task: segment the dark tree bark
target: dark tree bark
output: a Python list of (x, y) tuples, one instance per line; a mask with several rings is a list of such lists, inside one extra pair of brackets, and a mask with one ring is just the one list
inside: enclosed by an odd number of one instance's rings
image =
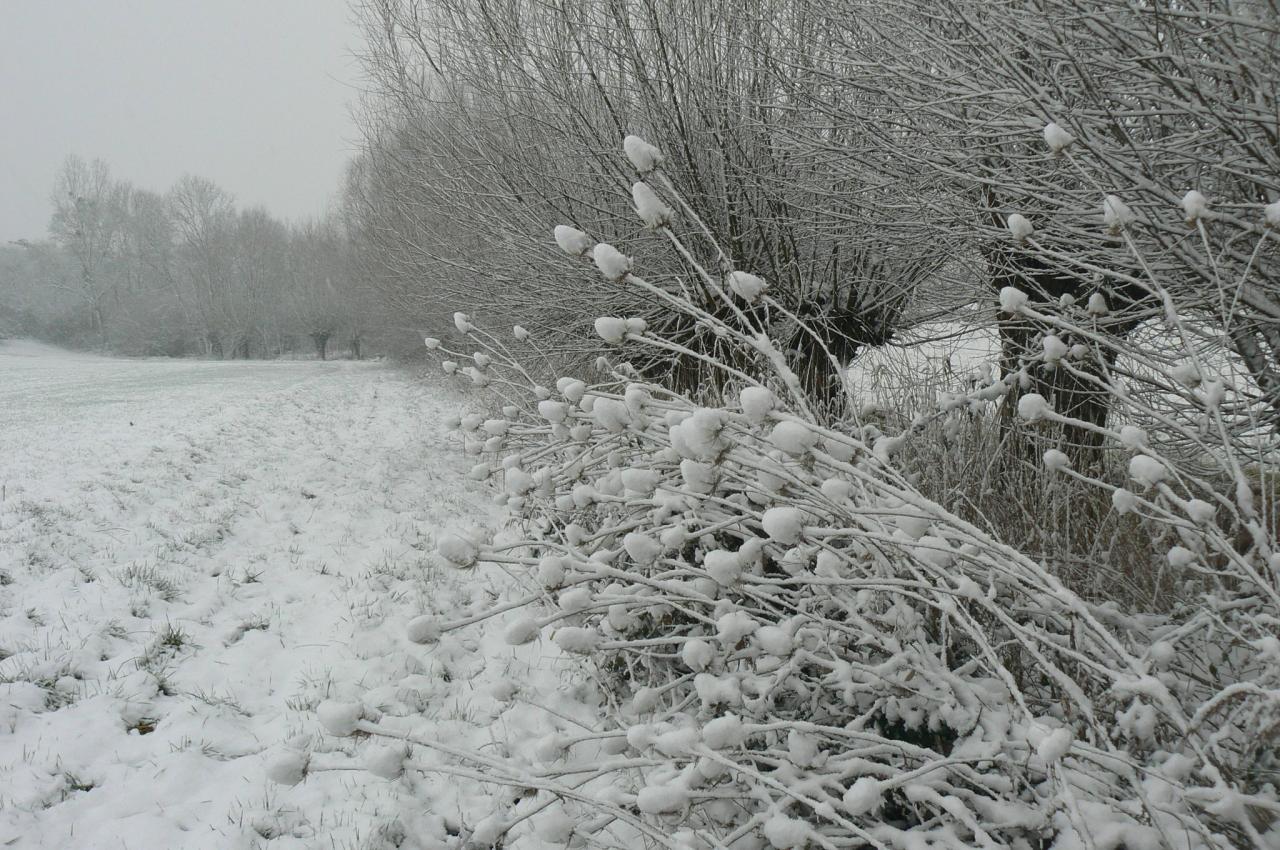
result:
[[(1009, 285), (1029, 294), (1037, 310), (1046, 313), (1057, 310), (1063, 295), (1085, 304), (1094, 293), (1104, 294), (1111, 312), (1099, 329), (1120, 339), (1132, 331), (1155, 302), (1152, 295), (1130, 284), (1104, 281), (1096, 283), (1049, 266), (1035, 256), (1002, 244), (984, 249), (992, 287), (996, 292)], [(1045, 397), (1059, 414), (1096, 426), (1105, 426), (1111, 410), (1112, 399), (1110, 393), (1087, 378), (1064, 368), (1040, 364), (1029, 369), (1029, 386), (1015, 386), (1002, 407), (1001, 426), (1007, 449), (1021, 459), (1034, 460), (1040, 447), (1030, 433), (1016, 421), (1017, 399), (1032, 391)], [(1040, 321), (1002, 315), (998, 323), (1002, 374), (1011, 374), (1040, 359), (1039, 339), (1046, 333), (1057, 332), (1068, 347), (1083, 340), (1075, 339)], [(1066, 425), (1052, 438), (1079, 469), (1097, 468), (1102, 461), (1102, 435), (1083, 425)], [(1089, 346), (1094, 356), (1102, 359), (1072, 361), (1073, 368), (1099, 379), (1116, 360), (1115, 346)]]
[(327, 344), (331, 335), (331, 331), (318, 331), (310, 334), (310, 337), (315, 345), (316, 351), (321, 360), (326, 360)]

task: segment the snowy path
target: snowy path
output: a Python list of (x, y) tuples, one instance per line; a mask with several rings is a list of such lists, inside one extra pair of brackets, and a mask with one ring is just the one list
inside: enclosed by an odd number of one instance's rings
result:
[(425, 847), (466, 825), (466, 790), (429, 778), (384, 781), (360, 771), (317, 774), (293, 789), (268, 783), (263, 766), (288, 738), (342, 754), (360, 742), (322, 737), (312, 709), (323, 698), (363, 699), (385, 713), (427, 717), (456, 740), (491, 740), (490, 721), (503, 711), (485, 691), (521, 661), (485, 631), (427, 649), (406, 642), (404, 624), (422, 610), (464, 610), (503, 590), (499, 573), (460, 574), (440, 567), (430, 551), (439, 529), (483, 522), (491, 516), (486, 493), (460, 474), (470, 465), (444, 441), (440, 421), (458, 402), (379, 364), (128, 361), (74, 355), (25, 343), (0, 348), (0, 846), (66, 848)]

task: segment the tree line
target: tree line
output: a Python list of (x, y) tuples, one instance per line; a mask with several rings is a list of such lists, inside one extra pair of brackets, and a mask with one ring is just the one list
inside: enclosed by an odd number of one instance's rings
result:
[(58, 342), (133, 354), (251, 358), (299, 355), (358, 357), (384, 344), (386, 333), (378, 299), (361, 275), (347, 223), (340, 211), (297, 222), (283, 222), (261, 207), (239, 207), (230, 193), (208, 179), (186, 175), (162, 194), (113, 176), (107, 163), (70, 156), (59, 172), (52, 194), (53, 211), (47, 240), (17, 242), (0, 248), (0, 333), (31, 335)]

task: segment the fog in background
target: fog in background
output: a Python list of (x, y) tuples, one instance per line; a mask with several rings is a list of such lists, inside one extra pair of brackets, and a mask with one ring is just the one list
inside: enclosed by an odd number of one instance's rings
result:
[(0, 815), (0, 848), (268, 847), (745, 850), (930, 847), (939, 850), (1280, 850), (1280, 2), (1252, 0), (315, 0), (0, 0)]
[(44, 238), (52, 211), (49, 198), (58, 170), (68, 153), (107, 161), (116, 176), (161, 192), (186, 173), (197, 173), (226, 188), (243, 206), (262, 205), (286, 219), (321, 213), (338, 187), (344, 164), (354, 151), (357, 135), (348, 106), (358, 95), (357, 33), (344, 0), (219, 0), (205, 3), (188, 0), (0, 0), (0, 241)]

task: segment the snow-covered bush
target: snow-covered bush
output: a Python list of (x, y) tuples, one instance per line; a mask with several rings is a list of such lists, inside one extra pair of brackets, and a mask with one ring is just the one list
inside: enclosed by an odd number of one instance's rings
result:
[[(381, 775), (427, 769), (481, 776), (528, 792), (487, 821), (482, 839), (507, 846), (822, 847), (1265, 847), (1277, 840), (1276, 737), (1280, 722), (1280, 558), (1260, 488), (1240, 462), (1241, 430), (1229, 426), (1229, 411), (1247, 412), (1248, 403), (1189, 352), (1201, 388), (1178, 396), (1199, 403), (1173, 420), (1138, 398), (1132, 409), (1207, 448), (1211, 434), (1232, 477), (1198, 474), (1160, 434), (1072, 419), (1044, 396), (1022, 395), (1015, 410), (1035, 427), (1078, 426), (1132, 459), (1122, 487), (1055, 448), (1035, 460), (1049, 476), (1095, 490), (1174, 537), (1165, 565), (1183, 592), (1167, 612), (1137, 612), (1081, 594), (1045, 564), (930, 498), (900, 466), (916, 442), (956, 418), (1007, 406), (1032, 368), (1073, 369), (1066, 340), (1092, 339), (1085, 321), (1040, 312), (1033, 300), (1008, 297), (1006, 307), (1059, 329), (1031, 361), (982, 382), (891, 430), (822, 416), (776, 341), (730, 296), (745, 280), (689, 263), (697, 284), (720, 305), (714, 312), (680, 286), (649, 282), (619, 247), (587, 249), (560, 230), (557, 242), (707, 334), (732, 355), (719, 360), (626, 317), (602, 317), (596, 328), (606, 342), (695, 360), (736, 391), (711, 401), (643, 380), (626, 360), (603, 360), (590, 380), (569, 376), (543, 387), (504, 344), (466, 317), (464, 334), (483, 349), (484, 360), (441, 343), (434, 354), (473, 367), (449, 369), (503, 399), (502, 419), (475, 412), (455, 423), (480, 478), (492, 477), (525, 537), (493, 543), (451, 538), (439, 554), (461, 569), (479, 560), (503, 565), (528, 585), (528, 595), (495, 604), (492, 616), (524, 609), (505, 635), (514, 646), (543, 638), (584, 659), (598, 682), (603, 725), (539, 741), (533, 761), (459, 748), (329, 705), (325, 725), (411, 745), (405, 761), (376, 759)], [(636, 198), (647, 209), (682, 209), (682, 197), (663, 175), (661, 153), (630, 141), (661, 196)], [(412, 626), (416, 639), (429, 643), (486, 615)], [(675, 234), (662, 214), (645, 221), (668, 236), (674, 251), (692, 257), (687, 241), (712, 234)], [(766, 310), (785, 310), (765, 288), (751, 287), (752, 298)], [(1071, 141), (1054, 132), (1055, 155), (1071, 156)], [(1037, 231), (1008, 234), (1035, 251)], [(1156, 381), (1171, 371), (1148, 357)]]

